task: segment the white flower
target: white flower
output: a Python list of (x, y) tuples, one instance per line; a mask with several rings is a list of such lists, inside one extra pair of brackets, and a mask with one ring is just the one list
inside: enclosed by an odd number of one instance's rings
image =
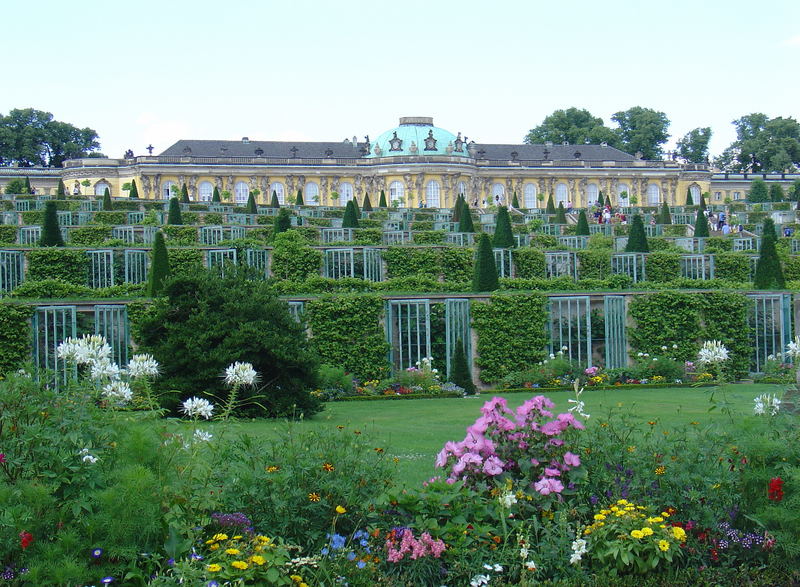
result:
[(715, 364), (725, 362), (729, 357), (729, 350), (723, 345), (721, 341), (713, 340), (704, 342), (698, 353), (697, 362), (701, 364)]
[(793, 341), (788, 344), (786, 354), (790, 357), (796, 360), (800, 358), (800, 336), (796, 336)]
[(569, 408), (568, 412), (575, 412), (584, 418), (590, 418), (590, 415), (586, 414), (584, 410), (585, 410), (585, 405), (583, 401), (570, 399), (569, 398), (568, 403), (576, 404), (571, 408)]
[(74, 338), (70, 337), (57, 346), (57, 356), (66, 360), (72, 361), (79, 365), (86, 364), (91, 362), (109, 358), (111, 353), (111, 348), (106, 342), (105, 338), (100, 335), (85, 335), (80, 338)]
[(665, 351), (669, 348), (666, 345), (662, 345), (661, 348), (662, 351)]
[(569, 349), (568, 348), (566, 345), (561, 347), (561, 350), (565, 352)]
[(253, 385), (257, 379), (257, 374), (251, 363), (242, 363), (237, 361), (226, 368), (224, 376), (225, 383), (230, 386), (243, 385)]
[(528, 571), (534, 571), (537, 569), (536, 565), (534, 561), (525, 561), (525, 566)]
[(120, 403), (128, 403), (132, 398), (133, 394), (128, 383), (118, 380), (114, 380), (104, 386), (102, 391), (108, 400)]
[(193, 440), (196, 442), (210, 442), (213, 437), (213, 434), (197, 429), (195, 429), (193, 436)]
[(90, 378), (97, 381), (106, 378), (113, 380), (119, 379), (120, 373), (120, 369), (118, 365), (112, 362), (107, 358), (101, 358), (103, 359), (93, 360), (89, 363), (90, 367)]
[(208, 419), (212, 417), (214, 407), (210, 402), (202, 398), (192, 397), (183, 402), (181, 410), (188, 416), (192, 418), (201, 417)]
[(159, 372), (159, 365), (152, 355), (146, 354), (138, 354), (133, 356), (129, 363), (127, 368), (129, 375), (133, 378), (152, 376), (158, 376)]
[(490, 579), (491, 578), (487, 575), (480, 574), (473, 577), (470, 582), (470, 587), (482, 587), (489, 584)]
[(672, 349), (678, 349), (678, 345), (677, 344), (673, 344), (672, 347)]
[(503, 493), (499, 496), (498, 500), (502, 507), (509, 509), (512, 505), (517, 503), (517, 498), (513, 492), (508, 491)]
[(654, 356), (653, 361), (658, 361), (658, 359), (659, 358), (655, 357)]
[(587, 552), (587, 542), (580, 538), (574, 540), (571, 546), (573, 553), (569, 559), (570, 564), (576, 564), (582, 560), (582, 555)]
[(83, 462), (87, 462), (93, 464), (97, 462), (98, 458), (90, 454), (88, 448), (83, 448), (78, 454)]
[(520, 557), (523, 559), (527, 559), (527, 558), (529, 554), (529, 550), (526, 545), (523, 545), (520, 549)]
[(637, 355), (637, 357), (642, 357), (645, 355), (642, 352), (638, 352)]
[(768, 411), (773, 416), (777, 414), (780, 410), (781, 400), (771, 394), (763, 394), (754, 398), (754, 415), (764, 415)]
[(552, 360), (556, 359), (555, 358), (555, 354), (551, 353), (550, 352), (549, 357)]

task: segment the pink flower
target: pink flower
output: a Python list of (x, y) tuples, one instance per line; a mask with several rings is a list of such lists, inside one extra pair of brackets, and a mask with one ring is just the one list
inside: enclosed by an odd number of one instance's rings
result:
[(558, 477), (561, 473), (561, 471), (557, 469), (549, 467), (548, 467), (546, 468), (545, 469), (544, 474), (550, 477)]
[(501, 460), (495, 456), (490, 456), (485, 460), (483, 467), (483, 472), (488, 475), (493, 476), (502, 474), (503, 470), (502, 466), (503, 464)]
[(538, 481), (534, 485), (534, 489), (542, 495), (548, 495), (551, 493), (561, 493), (564, 488), (563, 484), (558, 480), (545, 477)]
[(584, 373), (589, 376), (594, 376), (599, 370), (599, 368), (595, 366), (588, 367), (590, 368), (585, 369)]
[(558, 421), (550, 421), (541, 426), (541, 432), (548, 436), (553, 436), (558, 434), (562, 431), (562, 427)]
[(4, 453), (0, 453), (0, 464), (5, 463), (5, 455)]
[(577, 467), (581, 465), (580, 457), (577, 455), (567, 451), (564, 455), (564, 463), (571, 467)]

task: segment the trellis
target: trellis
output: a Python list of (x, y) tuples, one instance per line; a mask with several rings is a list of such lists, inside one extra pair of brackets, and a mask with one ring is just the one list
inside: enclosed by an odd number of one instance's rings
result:
[(433, 226), (433, 230), (436, 231), (454, 232), (458, 228), (458, 224), (450, 221), (434, 221)]
[(267, 250), (259, 249), (245, 249), (245, 261), (248, 266), (257, 269), (264, 277), (268, 277), (269, 257), (269, 253)]
[(112, 238), (121, 240), (127, 244), (131, 244), (135, 243), (135, 231), (134, 226), (130, 225), (120, 225), (112, 227)]
[(577, 249), (586, 249), (588, 245), (588, 241), (589, 237), (585, 236), (558, 236), (557, 239), (560, 246), (564, 246), (568, 248)]
[[(742, 237), (733, 239), (732, 251), (738, 252), (754, 250), (758, 250), (757, 240), (752, 237)], [(792, 241), (793, 243), (796, 241)]]
[(50, 306), (37, 308), (32, 318), (33, 348), (33, 363), (38, 381), (44, 372), (53, 377), (50, 381), (57, 390), (63, 388), (69, 378), (75, 374), (76, 368), (57, 356), (58, 345), (69, 337), (76, 337), (76, 306)]
[(353, 229), (349, 228), (322, 228), (321, 233), (322, 243), (345, 242), (351, 242), (353, 239)]
[[(791, 315), (791, 294), (750, 294), (747, 296), (753, 300), (750, 313), (750, 325), (752, 329), (752, 344), (751, 367), (754, 372), (762, 372), (768, 357), (773, 356), (779, 358), (783, 357), (787, 346), (792, 338)], [(786, 363), (791, 359), (786, 358)]]
[(378, 282), (384, 281), (385, 277), (382, 254), (381, 250), (376, 248), (363, 248), (363, 263), (364, 279), (369, 281)]
[(230, 264), (237, 265), (237, 250), (232, 248), (230, 249), (224, 249), (208, 250), (206, 253), (206, 263), (208, 268), (219, 267), (224, 274), (226, 264)]
[(18, 251), (2, 250), (0, 253), (0, 291), (7, 292), (12, 290), (18, 286), (24, 279), (24, 251)]
[(630, 276), (635, 283), (646, 279), (646, 271), (645, 254), (641, 253), (618, 253), (611, 256), (611, 268), (613, 274), (622, 274)]
[(68, 226), (73, 224), (73, 215), (71, 211), (57, 211), (57, 216), (58, 224), (64, 226)]
[(575, 253), (569, 252), (545, 252), (545, 272), (547, 278), (553, 278), (567, 276), (574, 279), (576, 276), (576, 257)]
[(224, 226), (204, 226), (200, 228), (200, 244), (207, 245), (213, 246), (224, 240)]
[[(384, 244), (391, 245), (395, 245), (410, 244), (412, 241), (412, 235), (410, 231), (389, 231), (387, 232), (383, 232), (382, 239)], [(445, 234), (446, 239), (450, 234)]]
[(104, 336), (111, 349), (113, 361), (122, 367), (128, 364), (130, 339), (128, 321), (127, 306), (120, 304), (118, 305), (96, 305), (94, 309), (94, 333)]
[(407, 222), (400, 220), (387, 220), (382, 223), (382, 230), (387, 232), (398, 231), (404, 231), (408, 229)]
[(135, 225), (142, 224), (145, 217), (145, 212), (139, 211), (131, 211), (127, 213), (127, 220), (128, 224)]
[(681, 276), (689, 279), (708, 280), (714, 278), (714, 267), (713, 256), (699, 255), (682, 255), (680, 259), (680, 264)]
[(474, 233), (464, 232), (453, 232), (451, 233), (446, 233), (444, 236), (444, 242), (447, 244), (451, 244), (461, 246), (469, 246), (474, 244)]
[(550, 297), (549, 304), (550, 352), (554, 354), (562, 350), (567, 358), (587, 367), (591, 366), (591, 343), (590, 296), (585, 296)]
[(513, 277), (513, 273), (512, 250), (510, 249), (497, 248), (493, 250), (496, 269), (497, 269), (498, 277), (503, 278), (509, 278)]
[(149, 256), (148, 251), (142, 250), (126, 249), (124, 252), (124, 278), (126, 283), (136, 284), (146, 282), (148, 278)]
[(355, 277), (355, 267), (354, 250), (351, 248), (335, 248), (324, 250), (323, 276), (327, 278), (338, 279), (344, 277)]
[(445, 300), (445, 315), (446, 361), (447, 377), (451, 377), (451, 363), (459, 338), (461, 339), (469, 370), (472, 370), (472, 353), (470, 303), (469, 299), (452, 298)]
[(95, 288), (102, 288), (114, 286), (114, 254), (113, 250), (92, 250), (87, 252), (89, 259), (89, 286)]
[(626, 323), (626, 301), (624, 296), (609, 295), (604, 297), (604, 318), (605, 340), (605, 369), (626, 367), (628, 358)]
[(295, 321), (300, 322), (305, 309), (305, 302), (301, 301), (288, 301), (288, 309), (289, 313)]
[(599, 234), (607, 235), (609, 236), (613, 235), (613, 225), (606, 223), (602, 224), (590, 224), (589, 229), (590, 235)]
[(430, 302), (427, 298), (423, 300), (391, 300), (387, 302), (386, 321), (386, 334), (389, 345), (389, 361), (395, 370), (400, 370), (415, 366), (418, 361), (431, 355), (430, 310)]
[(41, 226), (24, 226), (18, 229), (18, 243), (24, 245), (37, 245), (41, 237), (42, 230)]

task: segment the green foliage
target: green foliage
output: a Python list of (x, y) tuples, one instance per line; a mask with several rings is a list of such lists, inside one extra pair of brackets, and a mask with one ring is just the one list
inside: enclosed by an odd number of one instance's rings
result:
[(580, 279), (592, 278), (593, 279), (604, 279), (610, 274), (611, 264), (611, 251), (607, 250), (587, 250), (578, 250), (577, 253)]
[(379, 204), (379, 208), (387, 208), (387, 202), (384, 190), (381, 190), (380, 195)]
[(136, 185), (135, 179), (131, 181), (131, 188), (129, 192), (129, 198), (132, 199), (138, 199), (139, 197), (138, 193), (138, 189)]
[(459, 223), (461, 218), (462, 212), (462, 206), (465, 202), (463, 195), (459, 194), (456, 198), (454, 205), (452, 209), (451, 220), (454, 223)]
[(0, 304), (0, 376), (4, 376), (15, 371), (28, 360), (30, 353), (30, 325), (29, 320), (33, 313), (33, 306), (4, 302)]
[(221, 200), (219, 188), (216, 186), (214, 186), (212, 198), (212, 203), (221, 203)]
[(439, 250), (439, 260), (437, 263), (441, 268), (442, 274), (447, 281), (466, 282), (470, 280), (472, 276), (474, 252), (471, 248), (455, 247), (450, 247)]
[(677, 155), (687, 163), (702, 164), (708, 162), (708, 147), (712, 132), (710, 127), (703, 127), (691, 130), (682, 138), (677, 141)]
[(777, 239), (773, 219), (767, 218), (764, 222), (764, 226), (762, 236), (760, 254), (756, 267), (755, 275), (753, 281), (754, 288), (759, 289), (783, 289), (785, 286), (785, 281), (779, 257), (776, 248)]
[(733, 243), (733, 239), (722, 236), (724, 237), (710, 237), (706, 239), (705, 244), (704, 253), (709, 254), (713, 253), (728, 252), (732, 251)]
[(516, 191), (513, 194), (512, 202), (511, 204), (514, 209), (518, 210), (520, 209), (519, 202)]
[(685, 205), (688, 206), (693, 206), (694, 204), (692, 195), (691, 190), (690, 188), (687, 188), (687, 191)]
[(552, 194), (551, 193), (548, 197), (546, 205), (546, 214), (551, 215), (555, 214), (556, 213), (556, 209), (554, 205)]
[(170, 266), (168, 254), (163, 232), (159, 230), (155, 236), (151, 257), (147, 286), (147, 295), (150, 297), (155, 297), (161, 294), (165, 280), (170, 276)]
[(0, 225), (0, 244), (7, 245), (12, 245), (16, 243), (16, 239), (18, 230), (17, 226), (13, 225)]
[(359, 223), (356, 210), (355, 205), (353, 200), (349, 200), (346, 205), (342, 225), (343, 228), (359, 228)]
[(785, 198), (785, 193), (781, 185), (776, 183), (774, 183), (769, 185), (769, 198), (771, 202), (782, 202)]
[(171, 274), (178, 275), (190, 274), (203, 269), (203, 258), (202, 251), (197, 249), (183, 248), (169, 248), (168, 253), (169, 265)]
[(246, 207), (247, 214), (257, 214), (257, 207), (255, 198), (255, 194), (251, 191), (249, 194), (247, 202)]
[(486, 292), (496, 290), (499, 286), (498, 279), (498, 275), (491, 243), (488, 236), (484, 233), (480, 235), (477, 253), (475, 261), (472, 283), (472, 290), (478, 292)]
[(475, 231), (473, 219), (468, 206), (465, 201), (462, 201), (460, 214), (457, 232), (468, 233), (474, 233)]
[(308, 302), (306, 308), (305, 317), (313, 334), (311, 344), (322, 362), (342, 367), (361, 381), (384, 378), (390, 369), (387, 363), (388, 348), (381, 322), (383, 311), (383, 300), (379, 295), (348, 295), (324, 296)]
[(183, 221), (181, 215), (180, 205), (177, 197), (171, 197), (169, 203), (169, 208), (168, 215), (167, 224), (172, 225), (182, 225)]
[(102, 204), (102, 209), (105, 211), (113, 211), (113, 204), (110, 193), (109, 188), (105, 188)]
[(28, 264), (27, 279), (34, 281), (49, 279), (59, 279), (77, 285), (85, 285), (87, 281), (87, 275), (89, 260), (84, 250), (66, 249), (39, 249), (28, 252)]
[(581, 210), (578, 216), (578, 220), (576, 230), (576, 236), (590, 236), (590, 231), (585, 211)]
[(476, 351), (481, 380), (488, 383), (496, 382), (511, 372), (522, 370), (529, 365), (544, 359), (547, 340), (547, 298), (537, 293), (505, 294), (493, 295), (487, 303), (473, 302), (471, 308), (473, 323), (478, 339)]
[(26, 190), (25, 185), (25, 181), (18, 178), (16, 178), (11, 180), (6, 184), (5, 189), (5, 194), (13, 194), (17, 195), (30, 193)]
[(280, 205), (279, 200), (277, 194), (275, 190), (273, 190), (270, 203), (270, 207), (275, 208), (280, 208)]
[(95, 223), (112, 225), (125, 224), (126, 222), (126, 214), (122, 211), (99, 211), (94, 213), (93, 219)]
[(741, 282), (750, 282), (750, 261), (749, 256), (742, 253), (723, 252), (715, 254), (714, 259), (714, 270), (715, 278)]
[(616, 148), (620, 145), (619, 137), (615, 131), (605, 126), (601, 118), (593, 116), (588, 110), (573, 107), (566, 109), (560, 109), (547, 116), (540, 125), (529, 131), (524, 140), (530, 144), (542, 144), (548, 142), (560, 145), (565, 142), (574, 145), (578, 145), (586, 143), (597, 144), (604, 142)]
[(761, 203), (770, 201), (768, 186), (764, 180), (756, 177), (750, 184), (750, 189), (747, 194), (747, 202), (752, 203)]
[(566, 215), (566, 211), (564, 207), (563, 202), (560, 202), (556, 211), (556, 216), (554, 222), (556, 224), (566, 224), (567, 222)]
[(198, 232), (197, 227), (192, 225), (188, 226), (178, 225), (167, 225), (162, 227), (161, 231), (164, 233), (165, 238), (169, 241), (171, 246), (196, 246), (198, 241)]
[(71, 245), (76, 246), (90, 246), (88, 247), (101, 246), (107, 240), (111, 238), (112, 234), (112, 229), (108, 226), (79, 226), (71, 229), (69, 236)]
[(641, 216), (636, 213), (633, 217), (625, 250), (625, 252), (637, 252), (648, 253), (649, 251), (648, 242), (645, 234), (643, 222)]
[(737, 130), (737, 139), (715, 161), (716, 166), (727, 172), (782, 173), (800, 164), (800, 124), (791, 117), (778, 117), (771, 119), (763, 113), (750, 113), (733, 122)]
[(493, 237), (493, 247), (498, 248), (509, 248), (514, 247), (516, 243), (511, 230), (511, 222), (507, 208), (504, 206), (500, 206), (497, 213), (495, 231)]
[(661, 207), (660, 214), (657, 221), (658, 224), (667, 225), (671, 225), (672, 223), (671, 215), (666, 201), (663, 201)]
[(66, 189), (64, 183), (62, 179), (59, 179), (59, 183), (58, 184), (56, 193), (57, 197), (61, 198), (66, 196)]
[(320, 271), (322, 253), (308, 245), (300, 234), (293, 230), (274, 235), (271, 265), (271, 274), (278, 279), (295, 280), (303, 280), (311, 276), (318, 276)]
[(439, 257), (436, 250), (431, 248), (425, 248), (394, 246), (383, 251), (383, 257), (386, 267), (388, 278), (413, 276), (418, 275), (437, 277), (440, 271)]
[(702, 205), (698, 208), (694, 228), (694, 235), (696, 238), (705, 237), (709, 237), (709, 222), (705, 215), (703, 211), (704, 209)]
[(666, 251), (657, 251), (647, 255), (645, 263), (646, 265), (645, 273), (648, 281), (659, 282), (668, 282), (680, 277), (680, 254)]
[(366, 212), (371, 212), (373, 209), (369, 196), (369, 194), (365, 194), (364, 200), (363, 203), (362, 210)]
[(160, 391), (179, 389), (184, 397), (196, 395), (201, 389), (219, 398), (228, 396), (221, 375), (227, 367), (235, 361), (250, 362), (261, 377), (260, 386), (239, 388), (239, 397), (244, 403), (241, 414), (296, 417), (314, 415), (320, 408), (319, 402), (309, 394), (316, 381), (317, 358), (309, 344), (303, 326), (291, 317), (286, 302), (278, 299), (266, 282), (247, 279), (246, 271), (226, 270), (224, 276), (212, 271), (202, 271), (168, 280), (165, 284), (162, 297), (153, 303), (153, 311), (144, 316), (140, 325), (141, 347), (154, 355), (161, 365), (162, 375), (156, 383)]
[(667, 142), (669, 136), (668, 129), (670, 122), (665, 113), (646, 108), (636, 106), (624, 111), (617, 112), (610, 118), (620, 126), (616, 131), (621, 140), (620, 149), (632, 154), (639, 152), (645, 160), (659, 160), (663, 152), (662, 145)]
[(279, 211), (275, 221), (273, 233), (275, 235), (289, 231), (291, 227), (291, 213), (288, 209), (284, 208)]
[(61, 233), (58, 221), (56, 203), (52, 201), (47, 201), (45, 208), (41, 237), (39, 242), (40, 246), (47, 247), (64, 247), (64, 242)]
[(463, 340), (460, 336), (456, 342), (455, 348), (451, 359), (450, 374), (448, 380), (464, 389), (465, 394), (472, 395), (477, 391), (470, 371), (465, 352)]
[(516, 276), (523, 279), (544, 278), (545, 274), (545, 254), (540, 250), (530, 247), (518, 248), (513, 251), (513, 260)]
[(186, 184), (187, 183), (183, 183), (180, 189), (180, 203), (189, 204), (190, 202), (188, 188)]
[[(445, 232), (440, 230), (434, 231), (429, 231), (413, 232), (413, 240), (416, 245), (439, 245), (443, 244)], [(378, 241), (376, 244), (380, 244), (380, 232)]]

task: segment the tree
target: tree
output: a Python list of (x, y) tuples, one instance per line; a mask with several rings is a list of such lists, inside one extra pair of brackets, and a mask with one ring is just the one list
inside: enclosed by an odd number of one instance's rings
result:
[(519, 203), (516, 192), (513, 193), (512, 203), (512, 207), (517, 210), (521, 209), (520, 208)]
[(384, 190), (381, 190), (380, 195), (379, 204), (379, 208), (385, 208), (387, 207), (387, 203)]
[(131, 188), (129, 192), (129, 198), (132, 199), (137, 199), (139, 198), (138, 194), (138, 190), (136, 184), (135, 179), (131, 181)]
[(280, 208), (280, 203), (277, 194), (275, 190), (273, 190), (270, 205), (271, 208)]
[(304, 204), (303, 194), (302, 189), (298, 189), (297, 192), (295, 204), (298, 206), (303, 206)]
[(704, 192), (705, 193), (701, 193), (700, 202), (699, 206), (701, 210), (706, 210), (707, 208), (706, 193)]
[(291, 214), (289, 210), (285, 208), (281, 208), (275, 220), (273, 234), (277, 234), (288, 231), (291, 227)]
[(563, 202), (559, 202), (559, 204), (556, 213), (555, 224), (566, 224), (567, 222), (566, 215), (566, 211), (564, 207)]
[(530, 144), (539, 144), (547, 142), (558, 144), (565, 142), (575, 145), (587, 143), (596, 144), (604, 142), (612, 146), (619, 146), (619, 136), (611, 129), (605, 126), (601, 118), (593, 116), (588, 110), (572, 107), (565, 110), (557, 110), (545, 118), (540, 125), (529, 131), (523, 142)]
[(586, 236), (590, 235), (590, 231), (585, 211), (581, 210), (578, 216), (578, 220), (576, 228), (576, 236)]
[(694, 228), (694, 236), (698, 238), (703, 237), (709, 237), (709, 223), (707, 218), (704, 213), (704, 208), (701, 206), (698, 208)]
[(163, 289), (164, 283), (171, 273), (167, 249), (163, 233), (160, 229), (156, 234), (154, 239), (152, 251), (150, 269), (148, 279), (146, 292), (149, 297), (156, 297), (160, 295)]
[(452, 211), (451, 218), (452, 223), (459, 223), (461, 216), (463, 212), (462, 208), (462, 204), (464, 203), (462, 195), (459, 194), (456, 198)]
[(783, 289), (785, 286), (785, 279), (779, 257), (776, 248), (777, 237), (773, 220), (767, 217), (764, 222), (761, 244), (760, 255), (756, 265), (754, 280), (754, 289)]
[(800, 179), (795, 179), (792, 185), (787, 194), (789, 200), (794, 201), (800, 202)]
[(750, 189), (747, 194), (747, 202), (752, 203), (761, 203), (769, 201), (769, 191), (766, 182), (762, 179), (754, 179), (750, 185)]
[(712, 135), (711, 127), (703, 127), (691, 130), (682, 138), (677, 141), (677, 155), (687, 163), (701, 164), (707, 162), (709, 142)]
[(342, 228), (358, 228), (359, 224), (353, 200), (349, 200), (346, 205), (342, 223)]
[(217, 186), (215, 186), (213, 190), (212, 201), (212, 203), (221, 203), (220, 191), (219, 190)]
[(451, 360), (449, 381), (464, 389), (464, 393), (468, 395), (472, 395), (477, 391), (470, 371), (466, 355), (462, 338), (458, 336)]
[(56, 195), (59, 197), (65, 197), (66, 195), (66, 188), (64, 184), (63, 180), (59, 179), (59, 183), (58, 183)]
[(63, 247), (65, 244), (63, 239), (58, 221), (57, 210), (57, 204), (53, 201), (46, 202), (40, 241), (39, 245), (43, 247), (53, 247), (51, 246)]
[(24, 193), (27, 194), (31, 194), (33, 193), (32, 188), (29, 177), (25, 175), (24, 182)]
[(546, 214), (555, 214), (556, 210), (554, 204), (552, 195), (551, 193), (548, 197), (546, 205)]
[(188, 190), (186, 183), (182, 183), (184, 184), (181, 186), (180, 195), (180, 202), (182, 203), (189, 204), (190, 202)]
[(366, 194), (364, 200), (362, 210), (368, 212), (373, 210), (369, 196), (369, 194)]
[(785, 194), (781, 184), (774, 183), (769, 185), (769, 197), (770, 201), (775, 202), (782, 202), (785, 198)]
[(662, 202), (661, 210), (659, 216), (658, 223), (663, 225), (666, 224), (672, 224), (672, 220), (669, 208), (666, 202)]
[(255, 198), (255, 194), (252, 190), (249, 194), (246, 206), (246, 210), (247, 214), (257, 214), (257, 206)]
[(18, 195), (26, 193), (24, 180), (17, 178), (8, 182), (5, 187), (5, 193)]
[(466, 201), (462, 200), (460, 216), (458, 226), (458, 232), (465, 233), (474, 233), (475, 231), (474, 225), (471, 214), (469, 208), (466, 203)]
[(177, 197), (172, 197), (169, 202), (168, 217), (167, 224), (174, 225), (181, 225), (183, 224), (181, 212), (180, 208), (180, 204)]
[(624, 111), (616, 112), (611, 119), (619, 125), (617, 132), (621, 140), (621, 148), (630, 153), (640, 152), (645, 160), (661, 159), (662, 153), (662, 145), (669, 139), (668, 129), (670, 122), (665, 113), (637, 106)]
[(690, 188), (687, 188), (687, 193), (685, 206), (692, 206), (694, 205), (692, 193)]
[(106, 187), (104, 191), (103, 202), (102, 207), (103, 211), (109, 211), (113, 210), (113, 203), (111, 197), (109, 188)]
[(321, 409), (321, 402), (309, 393), (317, 384), (318, 358), (311, 349), (304, 324), (295, 320), (289, 313), (287, 303), (279, 299), (271, 286), (265, 281), (248, 279), (246, 268), (232, 269), (222, 274), (212, 271), (202, 271), (173, 278), (165, 284), (162, 297), (154, 301), (152, 309), (140, 323), (140, 342), (143, 352), (151, 353), (160, 363), (161, 374), (156, 383), (157, 391), (168, 393), (180, 389), (180, 397), (173, 396), (173, 407), (180, 399), (199, 394), (200, 389), (216, 397), (227, 397), (228, 392), (221, 374), (235, 361), (250, 362), (260, 377), (258, 385), (239, 388), (239, 398), (245, 402), (237, 416), (309, 417)]
[(498, 275), (491, 243), (489, 237), (486, 233), (482, 233), (479, 238), (477, 255), (475, 260), (472, 287), (473, 291), (480, 292), (495, 291), (499, 286)]
[(800, 124), (795, 119), (779, 117), (771, 119), (763, 113), (751, 113), (731, 122), (736, 128), (737, 138), (715, 161), (716, 165), (726, 172), (756, 172), (779, 173), (784, 172), (791, 168), (800, 166)]
[(493, 237), (493, 246), (496, 248), (510, 248), (515, 246), (515, 241), (513, 236), (510, 218), (507, 208), (504, 206), (500, 206), (497, 213), (495, 231)]
[(358, 202), (356, 197), (353, 197), (352, 201), (353, 203), (355, 213), (355, 217), (357, 220), (361, 218), (361, 213)]
[(639, 214), (635, 214), (632, 219), (632, 223), (629, 231), (628, 240), (626, 245), (625, 252), (632, 252), (649, 253), (649, 248), (644, 229), (644, 225), (641, 217)]

